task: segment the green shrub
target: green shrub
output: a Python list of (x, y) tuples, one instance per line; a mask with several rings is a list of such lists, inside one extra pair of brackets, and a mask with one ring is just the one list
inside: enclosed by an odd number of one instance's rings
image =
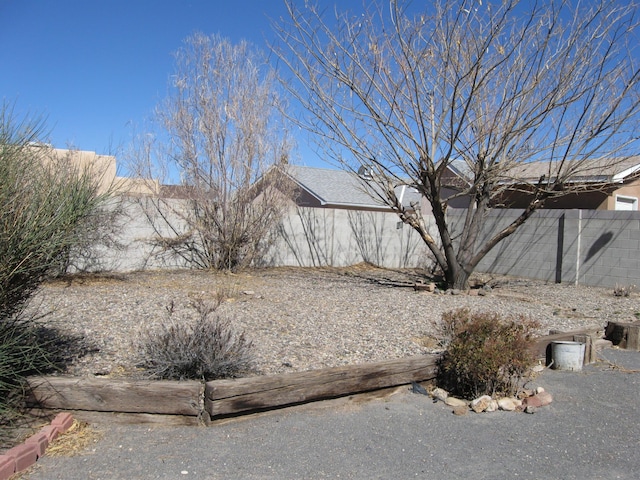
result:
[(63, 370), (65, 365), (74, 357), (80, 357), (92, 348), (84, 339), (66, 335), (40, 324), (37, 318), (29, 317), (20, 320), (0, 322), (0, 448), (8, 446), (13, 434), (13, 426), (19, 425), (23, 408), (24, 380), (31, 375), (38, 375)]
[(166, 321), (154, 329), (143, 333), (136, 343), (140, 359), (139, 366), (146, 370), (151, 378), (180, 380), (191, 379), (211, 380), (239, 376), (250, 371), (253, 364), (252, 343), (243, 332), (237, 333), (229, 320), (221, 317), (215, 312), (218, 301), (211, 304), (200, 301), (193, 304), (196, 314), (196, 319), (178, 319), (173, 303), (167, 309)]
[(46, 370), (50, 365), (47, 350), (38, 342), (37, 333), (31, 325), (19, 325), (6, 322), (0, 322), (0, 400), (0, 430), (3, 434), (0, 439), (0, 444), (6, 442), (7, 427), (11, 426), (15, 420), (19, 411), (24, 378), (29, 375)]
[(30, 299), (44, 280), (59, 273), (61, 268), (68, 263), (69, 252), (73, 251), (85, 237), (85, 225), (93, 223), (109, 194), (99, 194), (99, 180), (94, 170), (80, 168), (67, 158), (59, 158), (50, 146), (40, 142), (43, 132), (42, 123), (16, 120), (10, 107), (4, 103), (0, 108), (0, 422), (4, 422), (16, 411), (12, 408), (19, 403), (24, 376), (48, 371), (61, 357), (54, 347), (59, 343), (52, 331), (47, 331), (31, 316), (24, 314)]
[(459, 309), (445, 313), (439, 326), (440, 337), (448, 339), (448, 344), (439, 365), (437, 381), (441, 387), (458, 396), (471, 399), (485, 394), (492, 395), (515, 395), (526, 372), (535, 361), (530, 349), (534, 331), (537, 326), (535, 322), (523, 317), (512, 319), (505, 319), (494, 313), (471, 313), (469, 309)]
[(52, 148), (39, 142), (42, 125), (19, 122), (14, 119), (11, 111), (6, 105), (0, 108), (0, 322), (20, 314), (26, 303), (43, 281), (50, 276), (59, 273), (61, 268), (68, 264), (68, 254), (84, 241), (86, 226), (92, 224), (91, 230), (96, 230), (95, 218), (101, 218), (102, 208), (108, 199), (108, 194), (99, 193), (100, 173), (89, 167), (81, 168), (67, 158), (56, 155)]

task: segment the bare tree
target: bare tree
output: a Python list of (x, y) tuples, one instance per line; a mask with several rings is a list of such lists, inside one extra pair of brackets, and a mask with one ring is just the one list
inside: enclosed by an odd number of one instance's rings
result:
[[(222, 37), (197, 34), (187, 39), (176, 55), (176, 71), (172, 77), (168, 99), (158, 107), (154, 118), (157, 131), (137, 137), (133, 158), (133, 172), (150, 180), (150, 189), (154, 195), (144, 199), (145, 211), (157, 234), (156, 243), (162, 252), (182, 259), (186, 264), (201, 268), (234, 269), (242, 267), (258, 259), (267, 246), (267, 240), (285, 205), (278, 188), (261, 188), (255, 184), (271, 166), (287, 162), (290, 146), (279, 110), (281, 106), (274, 74), (260, 54), (245, 42), (235, 45)], [(271, 185), (276, 181), (277, 175), (270, 175)]]
[[(287, 85), (304, 109), (297, 121), (316, 135), (328, 156), (354, 173), (363, 168), (380, 188), (380, 197), (426, 242), (450, 287), (467, 288), (469, 275), (489, 251), (523, 224), (548, 199), (580, 187), (570, 180), (593, 168), (592, 159), (607, 167), (637, 149), (638, 101), (637, 29), (636, 4), (605, 0), (582, 2), (543, 0), (535, 2), (464, 0), (443, 0), (419, 3), (427, 6), (419, 12), (415, 3), (392, 0), (360, 12), (322, 11), (308, 3), (287, 2), (289, 18), (275, 25), (280, 39), (274, 51), (293, 74)], [(493, 231), (485, 243), (478, 241), (488, 210), (517, 185), (531, 194), (530, 201), (516, 220), (503, 229)], [(422, 212), (405, 209), (395, 194), (398, 183), (415, 186), (430, 205), (439, 235), (429, 233)], [(463, 196), (469, 199), (461, 233), (456, 237), (446, 215), (448, 203)], [(450, 197), (446, 188), (452, 165), (467, 173), (456, 194)], [(546, 162), (545, 173), (532, 182), (522, 173), (531, 162)]]

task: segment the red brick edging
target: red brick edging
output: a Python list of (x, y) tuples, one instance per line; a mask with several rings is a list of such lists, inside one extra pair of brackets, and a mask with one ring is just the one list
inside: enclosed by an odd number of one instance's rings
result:
[(25, 470), (34, 464), (39, 458), (43, 456), (48, 445), (59, 435), (69, 430), (73, 423), (73, 417), (68, 413), (59, 413), (53, 420), (50, 425), (45, 426), (37, 433), (28, 438), (25, 442), (10, 449), (0, 456), (0, 480), (7, 480), (15, 473)]

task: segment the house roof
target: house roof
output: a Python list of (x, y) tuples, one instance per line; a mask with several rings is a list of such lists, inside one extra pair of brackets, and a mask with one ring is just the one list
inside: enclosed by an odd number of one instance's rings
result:
[[(521, 182), (536, 182), (544, 175), (547, 181), (555, 179), (561, 167), (563, 173), (575, 170), (575, 174), (569, 176), (568, 181), (584, 183), (619, 183), (631, 176), (640, 173), (640, 155), (621, 158), (603, 158), (586, 160), (579, 163), (573, 162), (564, 162), (566, 163), (544, 161), (536, 162), (517, 163), (500, 175), (504, 183)], [(449, 169), (462, 178), (470, 180), (473, 174), (466, 162), (456, 159), (449, 164)]]
[[(291, 165), (287, 165), (286, 173), (303, 189), (317, 199), (321, 206), (349, 208), (388, 208), (382, 201), (377, 193), (381, 191), (374, 182), (370, 182), (364, 177), (359, 177), (355, 173), (341, 170)], [(420, 197), (416, 190), (407, 187), (398, 186), (397, 195), (402, 195), (403, 204), (408, 207), (414, 202), (419, 202)]]
[[(640, 156), (621, 158), (605, 158), (586, 160), (579, 163), (575, 162), (566, 162), (562, 164), (558, 162), (532, 162), (519, 164), (508, 171), (506, 176), (517, 180), (536, 181), (544, 175), (550, 181), (556, 178), (560, 169), (569, 174), (568, 181), (584, 183), (619, 183), (640, 170)], [(574, 169), (574, 174), (569, 173)]]

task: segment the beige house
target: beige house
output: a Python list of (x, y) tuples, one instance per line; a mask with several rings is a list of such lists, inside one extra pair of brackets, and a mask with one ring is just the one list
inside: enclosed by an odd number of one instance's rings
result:
[[(575, 175), (569, 175), (565, 182), (568, 186), (571, 193), (548, 199), (543, 208), (562, 209), (619, 210), (638, 210), (638, 202), (640, 198), (640, 156), (634, 156), (620, 159), (596, 159), (583, 162), (576, 170)], [(514, 178), (522, 179), (530, 185), (535, 185), (544, 174), (545, 182), (554, 181), (557, 174), (558, 164), (546, 162), (532, 162), (518, 166), (518, 172), (513, 172)], [(521, 189), (514, 187), (504, 198), (505, 205), (514, 208), (521, 208), (531, 196)], [(570, 172), (572, 167), (570, 163), (563, 166), (565, 170)]]
[[(543, 208), (548, 209), (624, 210), (638, 210), (640, 197), (640, 155), (617, 159), (594, 159), (576, 164), (566, 163), (560, 167), (560, 163), (540, 162), (521, 163), (504, 172), (500, 181), (505, 188), (503, 195), (494, 201), (494, 208), (526, 208), (531, 201), (536, 184), (541, 181), (546, 184), (556, 181), (559, 168), (562, 168), (563, 174), (569, 173), (564, 183), (567, 187), (568, 193), (559, 192), (557, 196), (547, 199)], [(451, 185), (461, 182), (466, 182), (465, 165), (453, 161), (449, 168)], [(572, 168), (576, 172), (571, 174)]]
[[(147, 195), (156, 195), (160, 190), (159, 184), (156, 180), (151, 181), (144, 179), (117, 176), (117, 168), (115, 156), (109, 155), (101, 155), (91, 151), (74, 150), (64, 149), (51, 149), (51, 158), (56, 162), (67, 163), (75, 169), (79, 171), (89, 170), (99, 181), (99, 193), (103, 193), (110, 192), (114, 194), (134, 196)], [(47, 146), (36, 146), (33, 148), (50, 148)]]

